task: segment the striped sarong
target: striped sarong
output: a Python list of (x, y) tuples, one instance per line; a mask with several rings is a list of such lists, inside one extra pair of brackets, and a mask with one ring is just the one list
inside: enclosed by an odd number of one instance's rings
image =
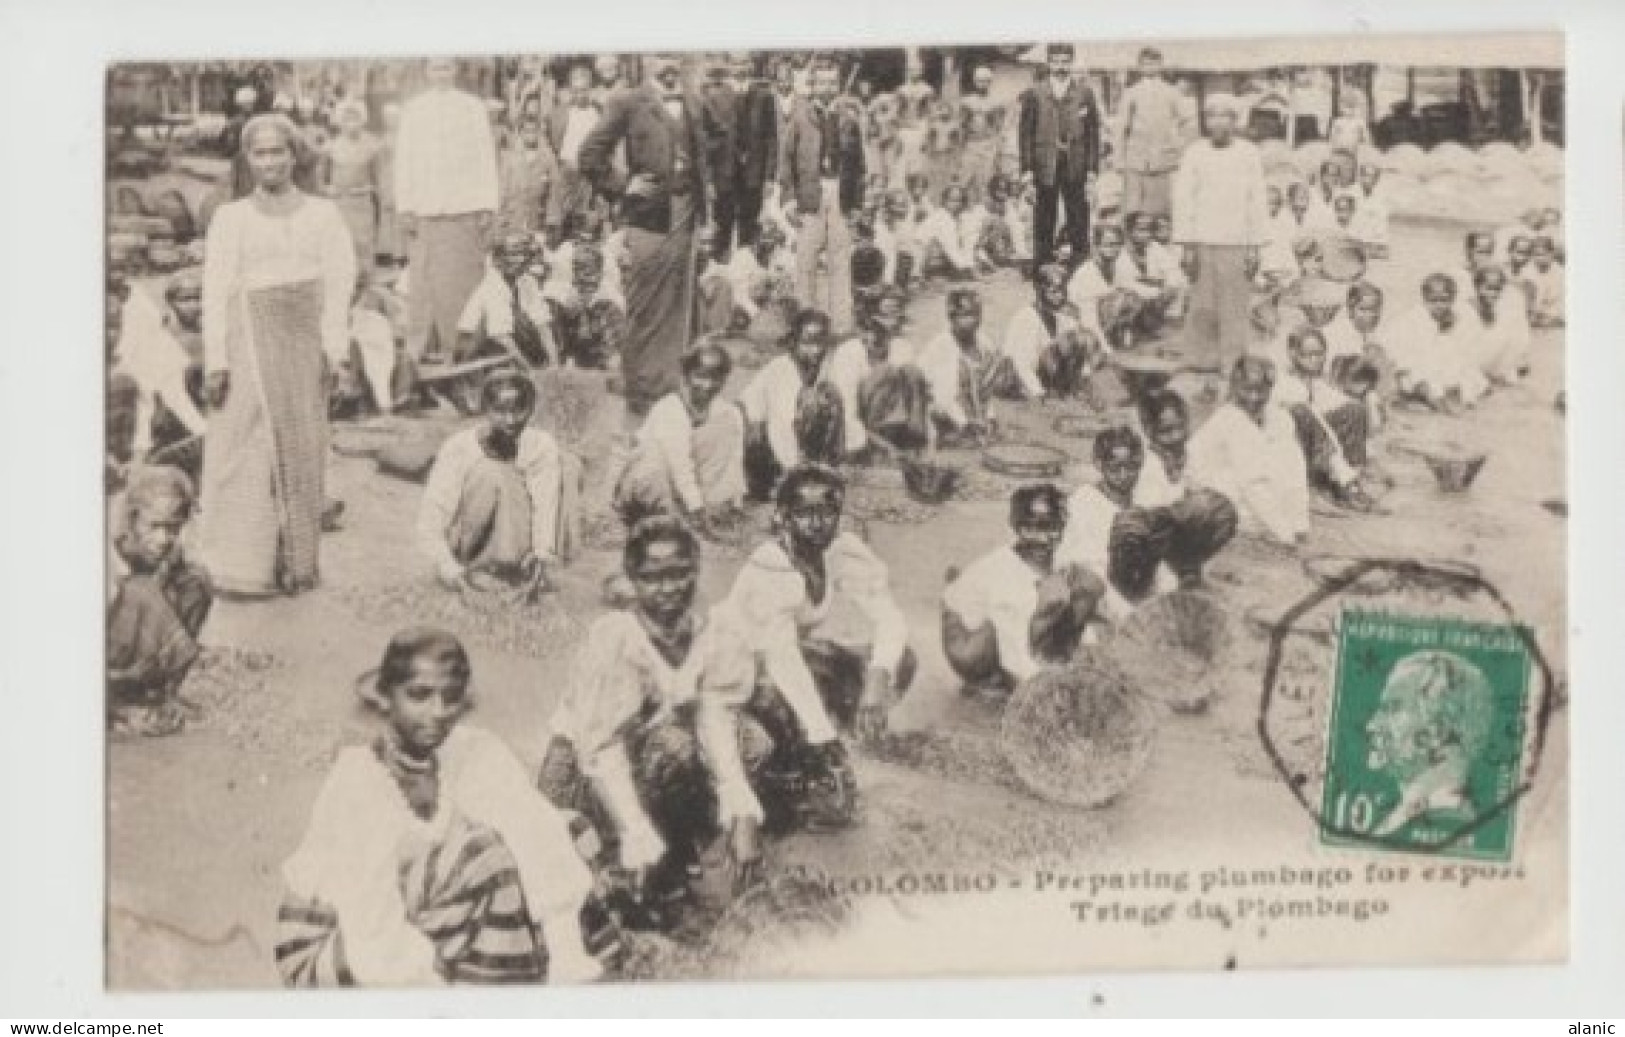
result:
[[(408, 921), (435, 944), (439, 970), (450, 983), (476, 985), (539, 983), (547, 976), (547, 951), (526, 905), (516, 863), (505, 843), (490, 829), (462, 820), (454, 820), (443, 840), (400, 862), (399, 881)], [(345, 957), (343, 937), (335, 909), (316, 900), (289, 896), (279, 910), (276, 961), (284, 981), (289, 987), (328, 987), (357, 985)]]
[(245, 594), (312, 586), (317, 578), (328, 428), (321, 342), (323, 287), (317, 280), (247, 290), (228, 318), (227, 359), (231, 380), (225, 404), (210, 416), (203, 466), (201, 522), (205, 565), (220, 587)]

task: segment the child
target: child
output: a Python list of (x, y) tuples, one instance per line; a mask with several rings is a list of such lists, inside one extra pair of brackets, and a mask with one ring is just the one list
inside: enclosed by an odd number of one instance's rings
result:
[(605, 369), (619, 350), (625, 323), (625, 302), (607, 280), (605, 256), (594, 246), (578, 242), (572, 252), (568, 282), (554, 281), (543, 290), (551, 316), (551, 323), (562, 365), (597, 370)]
[(413, 627), (392, 636), (378, 668), (363, 677), (358, 689), (365, 703), (383, 715), (388, 727), (371, 745), (342, 749), (317, 797), (303, 842), (282, 868), (286, 894), (279, 916), (277, 965), (288, 987), (356, 986), (371, 987), (589, 981), (602, 971), (585, 944), (580, 919), (592, 889), (592, 875), (576, 851), (566, 819), (532, 787), (518, 760), (499, 738), (461, 721), (472, 708), (470, 657), (456, 637), (440, 630)]
[(529, 366), (542, 366), (559, 363), (560, 351), (554, 337), (552, 316), (545, 303), (541, 289), (530, 276), (532, 240), (528, 235), (513, 233), (499, 239), (484, 277), (465, 305), (458, 324), (459, 339), (454, 359), (461, 362), (482, 357), (506, 354), (520, 359)]
[(196, 638), (212, 607), (213, 589), (206, 571), (188, 561), (179, 541), (194, 509), (195, 495), (189, 478), (176, 468), (161, 466), (137, 470), (118, 508), (121, 519), (113, 534), (108, 559), (110, 577), (107, 646), (109, 716), (115, 731), (147, 735), (167, 735), (183, 728), (186, 716), (176, 694), (200, 652)]

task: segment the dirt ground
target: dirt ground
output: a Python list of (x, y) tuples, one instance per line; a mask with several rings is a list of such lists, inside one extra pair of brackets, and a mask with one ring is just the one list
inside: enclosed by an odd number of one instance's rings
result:
[[(424, 619), (453, 625), (475, 652), (477, 708), (470, 721), (499, 732), (533, 766), (576, 636), (599, 608), (599, 583), (617, 564), (613, 549), (591, 549), (564, 574), (562, 593), (525, 617), (492, 617), (460, 612), (433, 584), (410, 539), (419, 487), (378, 474), (369, 459), (334, 455), (329, 491), (348, 505), (343, 529), (323, 540), (323, 587), (293, 601), (218, 604), (203, 635), (209, 653), (187, 687), (202, 717), (178, 738), (114, 742), (109, 756), (109, 982), (116, 988), (250, 988), (276, 985), (271, 950), (281, 862), (295, 847), (326, 765), (337, 747), (368, 732), (350, 683), (372, 665), (395, 627)], [(1065, 860), (1075, 867), (1153, 860), (1193, 847), (1297, 847), (1308, 823), (1270, 767), (1255, 732), (1264, 642), (1241, 617), (1301, 597), (1312, 587), (1298, 559), (1239, 541), (1214, 564), (1211, 583), (1231, 609), (1237, 644), (1217, 701), (1206, 715), (1165, 719), (1152, 763), (1128, 793), (1104, 809), (1084, 813), (1050, 806), (1025, 793), (997, 758), (995, 709), (960, 695), (942, 657), (937, 634), (943, 571), (994, 547), (1005, 533), (1002, 499), (951, 501), (922, 524), (868, 522), (866, 533), (886, 561), (924, 666), (893, 722), (898, 729), (928, 732), (926, 748), (903, 759), (859, 759), (866, 823), (843, 836), (797, 837), (774, 847), (775, 865), (857, 873), (926, 866), (1018, 868), (1042, 860)], [(1564, 660), (1565, 522), (1542, 503), (1564, 497), (1563, 424), (1552, 403), (1563, 377), (1563, 336), (1546, 332), (1537, 339), (1535, 376), (1460, 419), (1397, 415), (1376, 453), (1396, 482), (1380, 516), (1317, 515), (1309, 553), (1461, 560), (1476, 564), (1533, 627), (1561, 676)], [(1454, 263), (1460, 227), (1400, 225), (1393, 259), (1371, 271), (1393, 300), (1406, 300), (1421, 269)], [(1487, 451), (1490, 461), (1468, 494), (1444, 496), (1417, 458), (1391, 448), (1398, 441), (1444, 441)], [(1542, 801), (1562, 803), (1567, 751), (1560, 715), (1539, 781)], [(1010, 275), (986, 285), (988, 326), (998, 330), (1028, 289)], [(945, 323), (940, 290), (912, 303), (908, 336), (922, 343)], [(1313, 692), (1303, 715), (1279, 720), (1309, 767), (1318, 751)], [(721, 594), (739, 565), (739, 551), (708, 551), (701, 600)], [(824, 970), (764, 947), (749, 958), (755, 975)], [(1007, 420), (1055, 442), (1045, 408), (1012, 407)], [(1525, 838), (1561, 838), (1563, 810), (1544, 810)], [(1086, 441), (1066, 444), (1077, 459), (1062, 480), (1070, 486), (1086, 476)], [(826, 969), (852, 974), (835, 944)]]

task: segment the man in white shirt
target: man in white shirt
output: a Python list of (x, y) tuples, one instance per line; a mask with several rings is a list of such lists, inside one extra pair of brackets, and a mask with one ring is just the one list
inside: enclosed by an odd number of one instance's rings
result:
[(470, 296), (484, 274), (487, 239), (499, 201), (497, 157), (488, 109), (482, 100), (455, 87), (456, 60), (439, 56), (426, 62), (428, 88), (404, 104), (394, 150), (394, 203), (409, 242), (411, 275), (409, 351), (418, 360), (450, 352), (456, 339), (456, 325)]
[(579, 464), (570, 464), (548, 432), (528, 426), (536, 405), (536, 388), (530, 379), (514, 372), (499, 372), (488, 379), (482, 391), (486, 420), (448, 438), (437, 455), (420, 502), (417, 531), (420, 548), (433, 565), (437, 578), (450, 589), (464, 586), (471, 574), (482, 573), (519, 585), (546, 586), (546, 567), (560, 562), (575, 518), (573, 506), (580, 479)]
[(793, 323), (789, 350), (764, 366), (740, 394), (739, 403), (746, 417), (747, 427), (744, 465), (752, 498), (766, 500), (783, 473), (806, 462), (834, 465), (842, 461), (845, 419), (840, 394), (827, 378), (826, 361), (831, 348), (830, 318), (819, 310), (803, 309)]
[(942, 641), (945, 658), (969, 690), (1010, 691), (1051, 663), (1065, 663), (1076, 650), (1105, 590), (1104, 582), (1078, 565), (1057, 564), (1057, 551), (1067, 524), (1067, 505), (1061, 490), (1049, 482), (1022, 486), (1011, 495), (1009, 521), (1015, 540), (974, 561), (961, 572), (951, 571), (942, 598)]
[(1267, 358), (1246, 355), (1235, 362), (1230, 375), (1230, 400), (1218, 408), (1190, 440), (1188, 476), (1194, 484), (1222, 493), (1236, 506), (1241, 530), (1291, 546), (1306, 542), (1309, 529), (1309, 492), (1307, 466), (1292, 416), (1271, 400), (1276, 379), (1275, 365)]
[(914, 363), (914, 352), (909, 343), (897, 338), (902, 325), (903, 293), (894, 287), (873, 288), (858, 300), (859, 334), (836, 348), (828, 364), (828, 379), (841, 396), (844, 424), (843, 445), (847, 461), (863, 464), (878, 453), (923, 450), (932, 440), (929, 384)]
[(1391, 352), (1395, 367), (1396, 395), (1451, 414), (1473, 405), (1489, 391), (1489, 383), (1483, 373), (1480, 358), (1457, 310), (1457, 280), (1450, 274), (1436, 273), (1424, 277), (1421, 288), (1422, 304), (1395, 325)]
[(1208, 138), (1189, 146), (1175, 178), (1173, 207), (1174, 239), (1185, 246), (1185, 266), (1193, 285), (1187, 322), (1193, 341), (1213, 350), (1207, 359), (1223, 371), (1246, 351), (1251, 335), (1251, 279), (1259, 267), (1260, 249), (1267, 239), (1263, 164), (1255, 145), (1235, 135), (1239, 107), (1234, 97), (1223, 94), (1210, 95), (1205, 102)]

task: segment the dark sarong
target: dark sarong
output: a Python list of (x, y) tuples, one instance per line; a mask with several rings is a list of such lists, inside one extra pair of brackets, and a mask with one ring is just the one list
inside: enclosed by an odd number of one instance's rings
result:
[(913, 452), (924, 449), (930, 440), (930, 386), (922, 372), (910, 365), (898, 366), (887, 364), (871, 372), (859, 386), (857, 397), (860, 418), (870, 435), (900, 450)]
[(622, 370), (628, 407), (633, 414), (642, 415), (661, 397), (676, 389), (679, 382), (678, 361), (692, 339), (696, 272), (693, 238), (696, 218), (695, 207), (685, 195), (672, 197), (670, 230), (665, 235), (630, 226), (624, 231), (630, 263), (625, 276), (626, 328), (622, 351)]
[(1132, 603), (1142, 602), (1154, 591), (1159, 567), (1165, 563), (1182, 581), (1199, 577), (1203, 566), (1235, 536), (1238, 519), (1235, 507), (1224, 495), (1195, 487), (1172, 506), (1156, 508), (1128, 508), (1120, 512), (1114, 522), (1108, 550), (1108, 579), (1119, 594)]

